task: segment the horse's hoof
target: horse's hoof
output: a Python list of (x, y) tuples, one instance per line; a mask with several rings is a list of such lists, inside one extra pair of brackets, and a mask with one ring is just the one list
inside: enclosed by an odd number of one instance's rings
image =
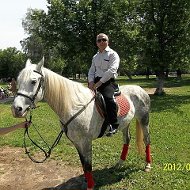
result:
[(123, 164), (124, 161), (120, 159), (116, 164), (114, 167), (115, 169), (119, 169), (122, 168)]
[(149, 162), (145, 167), (145, 172), (150, 172), (151, 170), (151, 166)]

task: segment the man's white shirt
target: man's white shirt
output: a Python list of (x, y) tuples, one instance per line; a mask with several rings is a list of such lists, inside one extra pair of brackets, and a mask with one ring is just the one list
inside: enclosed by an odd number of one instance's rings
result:
[(88, 75), (88, 82), (92, 82), (97, 77), (101, 77), (100, 81), (103, 83), (107, 82), (109, 80), (112, 78), (116, 78), (117, 76), (117, 71), (119, 67), (119, 65), (120, 59), (118, 54), (108, 46), (107, 46), (105, 50), (102, 53), (98, 51), (97, 54), (94, 55), (92, 60), (92, 64), (89, 70)]

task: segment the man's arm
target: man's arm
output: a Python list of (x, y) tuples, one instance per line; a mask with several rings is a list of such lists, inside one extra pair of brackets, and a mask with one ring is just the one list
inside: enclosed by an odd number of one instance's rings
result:
[(0, 128), (0, 135), (4, 135), (10, 132), (14, 131), (19, 128), (23, 128), (28, 127), (31, 123), (27, 121), (21, 123), (11, 126), (12, 127)]
[(106, 82), (113, 77), (115, 76), (113, 75), (117, 75), (117, 71), (119, 67), (120, 60), (119, 55), (115, 52), (110, 55), (109, 65), (109, 69), (105, 72), (103, 76), (100, 80), (103, 84), (104, 83)]

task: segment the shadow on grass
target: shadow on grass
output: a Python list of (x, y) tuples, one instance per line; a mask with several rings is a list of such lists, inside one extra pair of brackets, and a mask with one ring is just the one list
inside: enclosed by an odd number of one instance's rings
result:
[(151, 101), (151, 112), (161, 112), (169, 110), (173, 110), (173, 112), (178, 113), (182, 113), (180, 114), (184, 113), (179, 109), (182, 104), (190, 104), (190, 96), (188, 95), (169, 95), (165, 94), (167, 95), (161, 96), (150, 95)]
[[(105, 169), (97, 170), (93, 171), (94, 178), (95, 182), (95, 185), (94, 190), (98, 190), (102, 187), (120, 182), (121, 180), (125, 178), (129, 178), (130, 174), (140, 171), (141, 169), (131, 165), (130, 166), (121, 168), (122, 169), (115, 169), (114, 167), (110, 168), (103, 168)], [(83, 175), (81, 175), (72, 178), (65, 182), (55, 187), (44, 188), (41, 190), (86, 190), (86, 183)]]

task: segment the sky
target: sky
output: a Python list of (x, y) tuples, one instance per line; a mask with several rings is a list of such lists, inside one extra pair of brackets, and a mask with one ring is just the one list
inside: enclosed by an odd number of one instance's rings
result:
[(0, 0), (0, 49), (5, 49), (9, 47), (15, 47), (19, 50), (21, 50), (21, 48), (20, 41), (27, 37), (22, 26), (22, 20), (25, 16), (28, 8), (37, 9), (42, 9), (46, 11), (47, 11), (47, 1), (45, 0)]

